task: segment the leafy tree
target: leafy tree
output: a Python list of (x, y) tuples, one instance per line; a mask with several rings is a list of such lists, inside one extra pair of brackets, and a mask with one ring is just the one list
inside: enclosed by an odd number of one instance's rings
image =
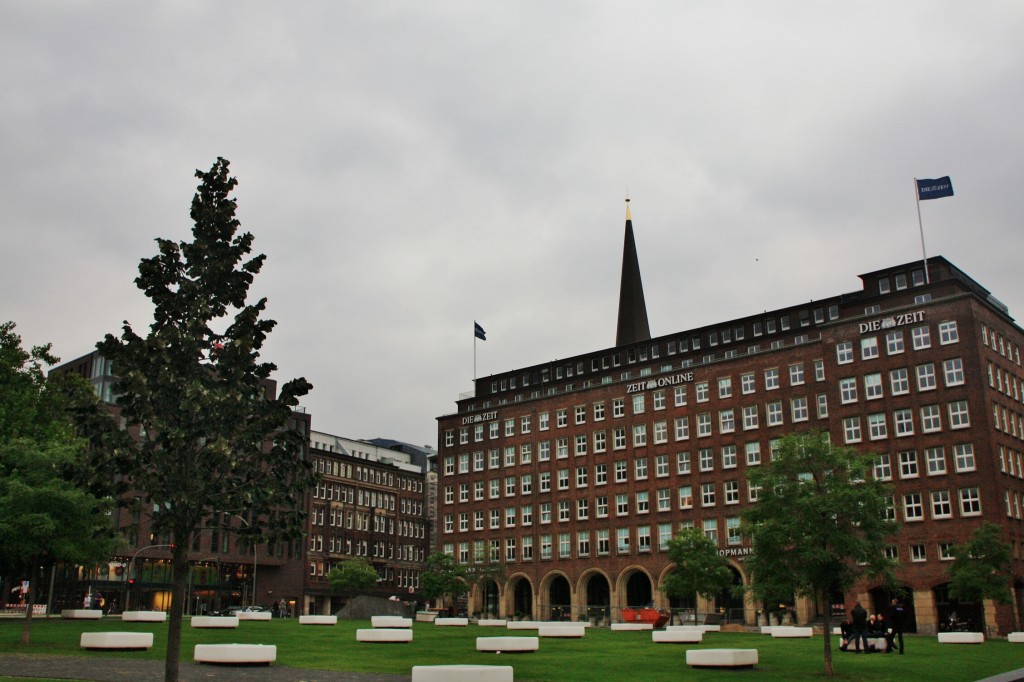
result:
[[(883, 555), (887, 539), (897, 527), (886, 519), (888, 487), (872, 478), (873, 456), (831, 444), (826, 433), (812, 432), (786, 436), (780, 441), (776, 459), (764, 466), (747, 470), (750, 482), (761, 489), (759, 501), (744, 512), (742, 530), (752, 543), (753, 552), (746, 564), (751, 573), (754, 596), (763, 600), (779, 594), (794, 594), (811, 598), (828, 606), (833, 590), (848, 591), (861, 576), (867, 575), (893, 584), (893, 564)], [(826, 607), (824, 615), (824, 672), (833, 676), (831, 645), (831, 609)]]
[(682, 530), (668, 542), (668, 557), (675, 565), (675, 569), (665, 579), (662, 586), (663, 591), (671, 597), (687, 598), (697, 595), (713, 600), (718, 594), (732, 586), (732, 573), (729, 569), (727, 560), (718, 554), (716, 543), (707, 537), (698, 528), (687, 528)]
[(0, 571), (27, 576), (30, 582), (22, 644), (30, 643), (35, 590), (41, 579), (40, 566), (49, 567), (58, 562), (94, 565), (110, 554), (115, 538), (108, 513), (114, 505), (111, 496), (91, 489), (87, 441), (76, 435), (70, 410), (77, 405), (83, 414), (97, 401), (89, 386), (80, 377), (57, 375), (47, 379), (42, 368), (59, 360), (50, 353), (50, 345), (23, 350), (13, 322), (0, 323), (0, 548)]
[(367, 591), (375, 586), (380, 576), (374, 568), (362, 557), (358, 557), (344, 561), (331, 569), (326, 577), (335, 592), (347, 597), (353, 596)]
[(428, 556), (425, 571), (421, 574), (420, 585), (420, 592), (425, 599), (432, 600), (445, 596), (454, 600), (466, 593), (470, 589), (469, 574), (465, 567), (457, 563), (452, 555), (442, 552), (437, 552)]
[(1001, 530), (999, 526), (990, 522), (985, 522), (975, 530), (968, 542), (951, 548), (954, 560), (949, 567), (950, 584), (949, 591), (951, 596), (961, 601), (980, 601), (984, 599), (992, 599), (1001, 604), (1008, 604), (1013, 601), (1009, 582), (1012, 578), (1011, 557), (1011, 545), (1000, 538)]
[(120, 338), (109, 335), (97, 346), (102, 356), (111, 359), (121, 414), (140, 437), (118, 453), (132, 484), (153, 510), (152, 530), (172, 535), (172, 593), (165, 673), (166, 681), (177, 680), (182, 613), (190, 547), (203, 526), (218, 527), (233, 515), (249, 514), (250, 522), (240, 533), (252, 545), (270, 539), (298, 537), (304, 516), (302, 498), (312, 480), (311, 466), (303, 458), (304, 439), (291, 427), (292, 410), (312, 386), (303, 378), (286, 382), (275, 399), (267, 383), (276, 365), (258, 360), (264, 341), (276, 323), (263, 317), (267, 299), (247, 304), (248, 289), (266, 259), (262, 254), (249, 258), (253, 237), (249, 232), (237, 235), (236, 202), (229, 196), (237, 181), (228, 174), (229, 162), (219, 157), (209, 172), (195, 171), (201, 180), (191, 206), (193, 241), (179, 243), (157, 238), (159, 254), (141, 261), (135, 283), (153, 303), (153, 322), (146, 337), (139, 336), (126, 321)]

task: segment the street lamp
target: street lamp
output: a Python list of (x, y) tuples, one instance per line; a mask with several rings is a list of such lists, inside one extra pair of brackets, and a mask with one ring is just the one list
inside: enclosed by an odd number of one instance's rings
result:
[[(173, 547), (173, 544), (153, 544), (141, 548), (134, 553), (128, 564), (128, 570), (126, 573), (126, 582), (128, 581), (135, 560), (139, 554), (146, 550), (156, 548), (168, 548)], [(126, 589), (125, 604), (123, 610), (128, 612), (130, 603), (131, 591), (130, 587)]]

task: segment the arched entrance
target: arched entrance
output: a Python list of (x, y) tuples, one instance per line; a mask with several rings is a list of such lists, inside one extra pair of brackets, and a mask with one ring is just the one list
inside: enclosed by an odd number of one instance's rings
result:
[(546, 618), (555, 621), (568, 620), (572, 620), (571, 593), (571, 589), (568, 581), (563, 575), (557, 575), (552, 578), (548, 586), (548, 593), (549, 613)]
[(595, 626), (606, 625), (610, 623), (610, 586), (606, 577), (599, 573), (593, 573), (586, 581), (586, 605), (587, 619)]
[(887, 617), (891, 608), (892, 599), (898, 599), (904, 608), (904, 632), (911, 633), (917, 633), (916, 616), (911, 588), (903, 584), (894, 590), (881, 586), (871, 589), (869, 593), (871, 602), (869, 607), (872, 613), (880, 613)]
[(949, 594), (949, 583), (944, 583), (933, 588), (934, 598), (939, 631), (957, 631), (984, 632), (983, 606), (979, 603), (962, 601), (952, 598)]
[(722, 623), (744, 623), (744, 604), (742, 596), (737, 596), (733, 594), (732, 587), (741, 586), (743, 585), (743, 578), (739, 571), (733, 566), (729, 565), (728, 567), (732, 575), (732, 586), (724, 590), (717, 595), (715, 602), (716, 607)]
[(492, 579), (486, 579), (480, 584), (481, 606), (482, 617), (497, 618), (499, 614), (499, 589), (497, 583)]
[(626, 585), (626, 607), (644, 607), (652, 605), (653, 601), (653, 591), (650, 579), (643, 571), (633, 571), (629, 576)]
[(531, 620), (533, 619), (533, 593), (531, 584), (526, 578), (518, 578), (514, 581), (512, 593), (513, 594), (512, 615), (513, 618)]

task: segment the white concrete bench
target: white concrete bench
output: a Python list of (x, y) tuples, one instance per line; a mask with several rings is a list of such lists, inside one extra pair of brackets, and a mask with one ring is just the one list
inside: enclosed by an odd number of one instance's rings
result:
[(432, 622), (437, 616), (437, 612), (417, 612), (415, 616), (416, 622)]
[(507, 621), (506, 629), (511, 630), (537, 630), (543, 622), (539, 621)]
[(671, 625), (664, 628), (665, 631), (694, 632), (705, 632), (704, 627), (706, 626), (698, 625)]
[(508, 621), (505, 619), (480, 619), (477, 624), (482, 627), (506, 627)]
[(581, 638), (585, 636), (586, 628), (579, 624), (543, 624), (538, 629), (538, 636), (543, 638), (547, 637), (552, 638)]
[(101, 619), (103, 615), (102, 610), (98, 609), (63, 609), (61, 615), (62, 619)]
[(412, 628), (412, 619), (399, 616), (371, 616), (371, 626), (374, 628)]
[(840, 636), (842, 635), (842, 631), (841, 627), (833, 627), (831, 631), (832, 635), (836, 635)]
[(356, 633), (356, 638), (358, 642), (378, 643), (407, 643), (413, 641), (413, 630), (406, 628), (375, 628), (371, 629), (358, 629)]
[(938, 634), (938, 642), (946, 644), (979, 644), (984, 642), (984, 634), (980, 632), (944, 632)]
[(234, 664), (239, 665), (250, 665), (263, 664), (268, 665), (276, 661), (277, 645), (226, 643), (224, 644), (196, 644), (194, 650), (194, 661), (200, 663)]
[(434, 620), (434, 624), (438, 626), (461, 627), (468, 626), (469, 622), (468, 618), (462, 617), (439, 617)]
[(240, 621), (270, 621), (272, 618), (272, 613), (269, 611), (240, 611), (236, 613)]
[(121, 614), (121, 622), (162, 622), (166, 621), (167, 613), (162, 611), (126, 611)]
[(629, 622), (627, 623), (614, 623), (610, 626), (612, 631), (634, 631), (653, 630), (653, 623), (641, 623)]
[(84, 649), (150, 649), (153, 645), (154, 634), (149, 632), (85, 632), (80, 635), (80, 647)]
[(652, 631), (652, 642), (657, 643), (702, 643), (704, 632), (698, 631), (672, 630), (658, 631)]
[(1008, 634), (1007, 641), (1011, 643), (1024, 643), (1024, 632), (1013, 632)]
[(299, 615), (299, 625), (337, 625), (337, 615)]
[(485, 652), (504, 653), (533, 652), (539, 650), (539, 637), (498, 636), (500, 637), (478, 637), (476, 640), (476, 647), (477, 651)]
[(774, 638), (809, 638), (813, 636), (813, 627), (784, 626), (773, 626), (770, 635)]
[(752, 667), (758, 663), (758, 651), (754, 649), (691, 649), (686, 651), (686, 664), (692, 667)]
[(695, 626), (703, 632), (721, 632), (721, 625), (713, 625), (704, 624)]
[(191, 620), (191, 626), (194, 628), (236, 628), (239, 624), (239, 620), (237, 616), (193, 616)]
[(760, 626), (760, 634), (771, 635), (774, 626)]
[(431, 666), (412, 666), (411, 682), (513, 682), (513, 666), (463, 665), (435, 665)]

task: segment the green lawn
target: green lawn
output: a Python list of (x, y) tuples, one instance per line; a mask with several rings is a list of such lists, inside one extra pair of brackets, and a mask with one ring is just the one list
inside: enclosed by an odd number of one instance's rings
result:
[[(342, 621), (336, 626), (299, 626), (295, 619), (266, 622), (243, 621), (237, 630), (183, 630), (183, 659), (190, 660), (195, 643), (239, 642), (277, 644), (279, 666), (409, 674), (413, 665), (464, 663), (513, 665), (516, 681), (587, 682), (596, 678), (650, 682), (689, 680), (811, 680), (822, 678), (822, 638), (775, 640), (761, 634), (707, 633), (701, 648), (758, 648), (761, 663), (754, 671), (692, 670), (685, 666), (685, 650), (693, 645), (652, 644), (649, 632), (617, 632), (593, 627), (582, 640), (542, 639), (539, 653), (488, 655), (475, 651), (476, 636), (531, 635), (535, 633), (474, 626), (455, 628), (416, 623), (412, 644), (363, 644), (355, 642), (355, 629), (370, 626), (366, 621)], [(907, 637), (907, 655), (857, 655), (835, 651), (836, 679), (853, 682), (901, 682), (945, 680), (969, 681), (1024, 667), (1024, 647), (996, 639), (980, 645), (939, 645), (934, 637)], [(107, 657), (138, 657), (163, 659), (167, 624), (122, 623), (118, 620), (90, 621), (37, 620), (33, 628), (33, 643), (25, 649), (18, 644), (22, 623), (18, 620), (0, 619), (0, 652)], [(154, 631), (155, 647), (147, 652), (83, 652), (78, 645), (80, 632), (101, 630)]]

